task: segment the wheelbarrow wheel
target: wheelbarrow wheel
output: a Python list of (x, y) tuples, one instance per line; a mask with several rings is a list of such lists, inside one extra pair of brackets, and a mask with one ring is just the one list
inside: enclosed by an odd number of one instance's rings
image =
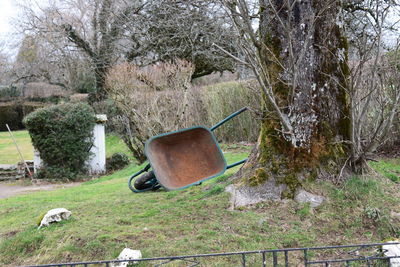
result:
[(144, 190), (152, 187), (153, 185), (154, 184), (150, 181), (154, 179), (155, 179), (155, 175), (153, 171), (151, 171), (142, 175), (136, 179), (134, 183), (134, 187), (138, 190)]

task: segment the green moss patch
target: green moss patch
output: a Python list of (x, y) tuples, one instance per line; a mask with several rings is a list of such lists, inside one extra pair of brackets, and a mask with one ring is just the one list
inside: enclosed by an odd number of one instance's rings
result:
[(262, 168), (260, 168), (255, 171), (255, 175), (249, 178), (248, 183), (251, 186), (256, 186), (260, 185), (264, 183), (268, 180), (268, 173)]

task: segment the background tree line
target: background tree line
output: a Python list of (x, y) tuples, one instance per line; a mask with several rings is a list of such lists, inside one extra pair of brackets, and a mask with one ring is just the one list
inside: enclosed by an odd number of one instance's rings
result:
[[(213, 72), (227, 70), (234, 71), (235, 63), (212, 44), (217, 44), (227, 50), (235, 53), (234, 39), (230, 33), (230, 26), (221, 12), (221, 6), (211, 1), (154, 1), (150, 0), (142, 1), (106, 0), (66, 1), (54, 1), (39, 10), (33, 2), (28, 0), (22, 3), (24, 18), (18, 25), (25, 36), (17, 61), (25, 61), (15, 74), (20, 79), (25, 79), (33, 76), (57, 83), (69, 88), (84, 92), (92, 89), (96, 89), (96, 96), (100, 101), (106, 97), (104, 91), (105, 77), (110, 67), (120, 62), (128, 62), (143, 66), (158, 62), (172, 61), (178, 58), (187, 60), (196, 66), (192, 78), (200, 77)], [(22, 74), (25, 70), (29, 75)], [(39, 68), (33, 67), (39, 63)]]

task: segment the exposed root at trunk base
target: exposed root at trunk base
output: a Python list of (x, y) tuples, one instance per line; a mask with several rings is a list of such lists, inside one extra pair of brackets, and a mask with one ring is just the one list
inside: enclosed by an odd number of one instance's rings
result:
[(345, 181), (352, 173), (348, 167), (340, 164), (331, 159), (319, 164), (298, 166), (293, 162), (284, 157), (275, 155), (268, 161), (259, 161), (259, 155), (256, 150), (254, 150), (247, 163), (241, 168), (237, 174), (232, 177), (234, 183), (225, 189), (231, 194), (230, 205), (231, 210), (237, 208), (255, 204), (269, 200), (278, 201), (285, 199), (295, 199), (299, 192), (302, 192), (302, 185), (305, 180), (328, 180), (336, 184)]
[(281, 195), (285, 187), (283, 184), (277, 185), (274, 181), (270, 180), (263, 184), (255, 187), (247, 186), (242, 186), (238, 187), (233, 184), (228, 186), (226, 189), (227, 192), (231, 193), (231, 197), (230, 201), (231, 201), (230, 209), (233, 210), (238, 207), (241, 207), (259, 203), (265, 201), (270, 200), (281, 201)]

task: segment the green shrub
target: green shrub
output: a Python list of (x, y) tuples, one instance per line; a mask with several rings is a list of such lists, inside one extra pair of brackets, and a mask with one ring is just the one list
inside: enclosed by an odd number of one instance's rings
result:
[[(254, 87), (255, 81), (243, 83), (235, 81), (225, 82), (207, 86), (201, 88), (190, 84), (190, 79), (194, 70), (194, 66), (186, 61), (179, 60), (174, 63), (166, 63), (148, 66), (144, 69), (129, 63), (120, 64), (111, 69), (107, 76), (105, 89), (113, 103), (109, 103), (112, 109), (107, 109), (105, 104), (95, 105), (103, 109), (110, 119), (107, 128), (112, 130), (119, 134), (139, 163), (145, 162), (144, 143), (151, 137), (159, 134), (199, 125), (211, 126), (243, 107), (248, 107), (259, 110), (261, 101), (257, 90), (249, 89)], [(259, 122), (256, 118), (254, 112), (246, 112), (215, 131), (218, 140), (232, 143), (242, 141), (253, 142), (257, 140), (259, 132)]]
[[(260, 108), (260, 102), (258, 94), (250, 88), (249, 84), (245, 84), (237, 81), (231, 81), (217, 84), (204, 87), (202, 91), (202, 101), (207, 114), (207, 125), (211, 126), (221, 120), (243, 107)], [(259, 132), (259, 122), (251, 112), (247, 111), (222, 126), (215, 131), (217, 138), (226, 142), (237, 142), (241, 141), (254, 142), (257, 140)]]
[(128, 165), (130, 162), (129, 157), (123, 153), (114, 153), (111, 157), (106, 160), (107, 171), (113, 171), (121, 169)]
[(110, 70), (107, 76), (105, 89), (117, 108), (118, 116), (111, 117), (110, 121), (112, 121), (114, 130), (119, 134), (138, 162), (141, 163), (145, 161), (146, 157), (144, 153), (144, 144), (151, 136), (192, 126), (191, 108), (189, 105), (191, 91), (190, 84), (190, 80), (194, 70), (194, 65), (184, 60), (178, 60), (174, 63), (163, 63), (142, 68), (130, 63), (119, 64)]
[(87, 104), (83, 103), (75, 103), (73, 104), (62, 104), (40, 109), (30, 114), (24, 119), (24, 123), (30, 134), (33, 145), (39, 152), (44, 164), (43, 168), (38, 174), (39, 178), (62, 179), (67, 179), (71, 180), (75, 179), (81, 174), (86, 173), (86, 162), (90, 155), (90, 151), (93, 141), (92, 131), (95, 123), (95, 118), (93, 109)]
[(6, 125), (7, 123), (12, 130), (17, 130), (24, 129), (24, 126), (22, 122), (24, 116), (32, 112), (37, 109), (45, 106), (45, 103), (33, 102), (16, 102), (12, 101), (10, 102), (6, 102), (0, 103), (0, 131), (7, 131)]
[(4, 100), (8, 100), (19, 97), (21, 94), (21, 92), (14, 86), (10, 86), (8, 87), (0, 87), (0, 99)]

